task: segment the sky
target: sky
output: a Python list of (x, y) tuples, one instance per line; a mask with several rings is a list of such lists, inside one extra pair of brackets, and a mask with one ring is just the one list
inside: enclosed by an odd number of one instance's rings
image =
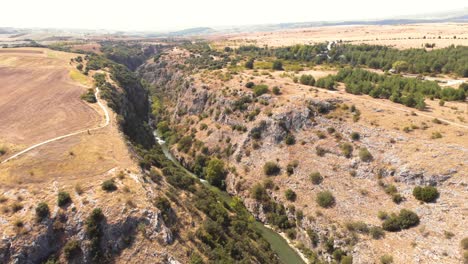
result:
[(2, 0), (1, 6), (0, 27), (32, 27), (63, 28), (153, 31), (163, 31), (205, 26), (212, 27), (221, 26), (297, 22), (331, 21), (379, 19), (418, 14), (427, 14), (437, 12), (462, 10), (468, 6), (467, 0), (300, 0), (277, 1), (273, 0), (234, 0), (230, 1), (214, 0), (133, 0), (129, 1), (113, 0), (79, 0), (75, 1), (59, 0)]

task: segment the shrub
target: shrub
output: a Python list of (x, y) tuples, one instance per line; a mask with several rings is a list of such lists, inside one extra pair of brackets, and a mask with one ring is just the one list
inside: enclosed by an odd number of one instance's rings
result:
[(116, 187), (114, 180), (112, 179), (111, 179), (104, 181), (101, 185), (101, 186), (104, 191), (111, 192), (117, 190), (117, 185)]
[(266, 200), (268, 199), (268, 195), (266, 192), (266, 191), (265, 187), (260, 184), (256, 183), (252, 188), (251, 192), (252, 198), (253, 198), (258, 201)]
[(65, 257), (68, 259), (71, 259), (78, 254), (81, 249), (78, 241), (76, 240), (68, 240), (63, 249)]
[(252, 58), (250, 59), (246, 62), (244, 66), (245, 66), (245, 68), (249, 69), (253, 69), (254, 67), (254, 59)]
[(297, 197), (296, 193), (292, 190), (291, 189), (287, 189), (285, 192), (285, 196), (288, 201), (295, 201)]
[(12, 211), (15, 213), (23, 209), (23, 205), (22, 204), (18, 202), (14, 202), (11, 206)]
[(36, 212), (36, 216), (38, 220), (39, 221), (40, 221), (45, 218), (49, 216), (50, 212), (48, 204), (44, 202), (40, 202), (37, 206), (35, 210)]
[(343, 256), (341, 259), (341, 260), (340, 264), (352, 264), (353, 262), (353, 257), (351, 256)]
[(438, 139), (442, 138), (442, 134), (439, 132), (433, 132), (431, 136), (431, 139)]
[(365, 162), (369, 162), (373, 160), (373, 156), (371, 154), (368, 150), (367, 148), (361, 148), (359, 151), (359, 156), (361, 160)]
[(313, 184), (318, 185), (323, 182), (323, 178), (319, 172), (313, 172), (315, 173), (311, 173), (309, 177)]
[(58, 194), (58, 198), (57, 203), (58, 201), (58, 206), (64, 206), (71, 202), (71, 198), (69, 193), (64, 191), (60, 191)]
[(400, 231), (401, 229), (399, 221), (397, 216), (395, 215), (389, 216), (391, 217), (386, 218), (382, 224), (382, 228), (387, 231), (394, 232)]
[(294, 145), (296, 142), (295, 136), (291, 134), (288, 134), (285, 138), (285, 143), (288, 145)]
[(273, 94), (278, 95), (281, 93), (279, 87), (276, 86), (272, 88), (272, 90)]
[(393, 214), (384, 220), (382, 227), (384, 230), (392, 232), (400, 231), (402, 229), (406, 229), (410, 228), (419, 224), (419, 218), (416, 213), (406, 209), (402, 209), (398, 215)]
[(460, 243), (462, 248), (465, 250), (468, 250), (468, 237), (464, 237), (466, 238), (462, 239)]
[(305, 75), (301, 75), (299, 80), (301, 84), (305, 85), (309, 85), (311, 86), (315, 85), (315, 80), (312, 75), (308, 75), (304, 74)]
[(252, 82), (247, 82), (245, 85), (246, 88), (251, 88), (255, 86), (256, 85)]
[(275, 70), (283, 70), (283, 65), (281, 61), (280, 60), (276, 60), (273, 62), (272, 69)]
[(398, 193), (396, 193), (392, 195), (392, 201), (397, 204), (401, 203), (403, 201), (403, 197)]
[(406, 209), (402, 209), (400, 212), (399, 217), (398, 215), (400, 227), (403, 229), (407, 229), (414, 226), (418, 225), (420, 220), (417, 214), (411, 211)]
[(351, 139), (354, 141), (356, 141), (360, 139), (360, 134), (356, 132), (352, 132), (351, 135)]
[(343, 143), (340, 148), (341, 148), (343, 154), (346, 158), (350, 158), (352, 156), (353, 146), (349, 143)]
[(335, 205), (335, 199), (334, 197), (330, 191), (322, 191), (317, 194), (316, 201), (318, 204), (320, 206), (324, 208), (329, 208)]
[(89, 103), (96, 103), (97, 101), (97, 100), (94, 93), (93, 88), (92, 90), (91, 88), (87, 90), (87, 92), (81, 95), (80, 98), (85, 101)]
[(192, 137), (188, 135), (183, 137), (178, 141), (177, 146), (178, 151), (181, 151), (187, 153), (190, 149), (192, 145), (193, 141)]
[(326, 154), (326, 150), (325, 149), (318, 146), (316, 148), (316, 154), (321, 157), (322, 157)]
[(385, 235), (384, 231), (383, 229), (379, 227), (374, 226), (369, 229), (369, 233), (373, 239), (379, 239), (384, 237)]
[(359, 233), (366, 234), (369, 232), (369, 228), (366, 223), (365, 223), (361, 221), (357, 221), (355, 222), (349, 222), (345, 224), (346, 228), (350, 231), (355, 231)]
[(379, 211), (378, 214), (378, 218), (382, 220), (384, 220), (388, 218), (389, 217), (387, 212), (381, 211)]
[(393, 257), (390, 255), (386, 254), (380, 257), (380, 263), (383, 264), (389, 264), (393, 263)]
[(257, 97), (269, 92), (269, 89), (267, 85), (266, 85), (260, 84), (262, 85), (255, 85), (253, 88), (254, 95), (257, 96)]
[(273, 162), (266, 162), (263, 167), (264, 172), (267, 176), (271, 176), (279, 174), (281, 169), (277, 163)]
[(418, 186), (413, 189), (413, 195), (416, 199), (427, 203), (429, 202), (433, 202), (437, 200), (439, 196), (439, 192), (438, 191), (435, 187), (431, 186), (422, 187)]

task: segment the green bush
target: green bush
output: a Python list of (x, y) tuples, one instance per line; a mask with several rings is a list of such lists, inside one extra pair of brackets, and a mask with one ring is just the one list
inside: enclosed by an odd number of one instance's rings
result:
[(278, 86), (274, 86), (272, 89), (273, 94), (277, 95), (281, 94), (280, 90)]
[(96, 103), (97, 101), (97, 100), (94, 93), (93, 88), (92, 90), (91, 88), (87, 90), (87, 92), (81, 95), (80, 98), (85, 101), (89, 103)]
[(281, 169), (277, 163), (273, 162), (266, 162), (263, 167), (263, 169), (264, 173), (268, 176), (271, 176), (279, 174)]
[(319, 192), (316, 197), (316, 201), (318, 204), (320, 206), (324, 208), (329, 208), (335, 205), (335, 199), (331, 192), (329, 191), (321, 191), (323, 192)]
[(323, 178), (319, 172), (314, 172), (312, 173), (311, 173), (309, 177), (313, 184), (318, 185), (323, 182)]
[(206, 180), (211, 184), (220, 188), (224, 188), (224, 181), (226, 177), (226, 172), (223, 161), (215, 158), (214, 158), (209, 161), (207, 166), (206, 169)]
[(101, 186), (104, 191), (111, 192), (117, 190), (117, 185), (116, 187), (114, 180), (112, 179), (108, 179), (110, 180), (105, 180), (101, 185)]
[(361, 148), (359, 151), (359, 156), (361, 160), (365, 162), (369, 162), (373, 160), (373, 156), (371, 154), (368, 150), (367, 148)]
[(398, 193), (396, 193), (392, 195), (392, 201), (397, 204), (400, 204), (403, 200), (404, 198)]
[(275, 70), (279, 70), (279, 71), (283, 70), (283, 65), (281, 61), (280, 60), (276, 60), (273, 62), (272, 69)]
[(344, 156), (347, 158), (348, 158), (352, 157), (353, 147), (350, 143), (342, 143), (340, 147)]
[(288, 145), (294, 145), (296, 142), (295, 136), (291, 134), (288, 134), (285, 138), (285, 143)]
[(246, 88), (250, 88), (249, 89), (254, 87), (256, 85), (252, 82), (247, 82), (245, 85)]
[(260, 85), (255, 85), (253, 88), (254, 95), (257, 96), (257, 97), (269, 92), (269, 89), (267, 85), (262, 84)]
[(291, 189), (287, 189), (285, 192), (285, 196), (288, 201), (295, 201), (297, 197), (296, 193), (292, 190)]
[(58, 206), (65, 206), (67, 204), (71, 202), (71, 198), (69, 193), (64, 191), (60, 191), (58, 194)]
[(245, 66), (245, 68), (249, 69), (253, 69), (254, 67), (254, 59), (252, 58), (250, 59), (246, 62), (244, 66)]
[(393, 256), (386, 254), (380, 257), (380, 263), (383, 264), (389, 264), (393, 263)]
[(181, 151), (187, 153), (190, 149), (192, 145), (193, 141), (193, 138), (190, 136), (188, 135), (183, 137), (178, 141), (177, 146), (178, 151)]
[(45, 218), (49, 216), (50, 214), (50, 212), (48, 204), (44, 202), (40, 202), (37, 206), (35, 210), (36, 212), (36, 218), (40, 221)]
[(351, 139), (354, 141), (356, 141), (360, 139), (360, 134), (356, 132), (352, 132), (351, 135)]
[(427, 203), (430, 202), (434, 202), (438, 199), (439, 195), (437, 188), (430, 186), (422, 187), (418, 186), (413, 189), (413, 195), (416, 199)]
[(66, 258), (66, 259), (70, 260), (71, 259), (79, 253), (81, 249), (78, 241), (76, 240), (68, 240), (63, 249), (64, 254)]
[(258, 183), (252, 187), (251, 194), (252, 198), (253, 198), (258, 201), (265, 201), (269, 199), (269, 197), (264, 186)]
[(417, 214), (411, 211), (406, 209), (402, 209), (398, 215), (393, 214), (384, 220), (382, 227), (385, 231), (395, 232), (399, 231), (403, 229), (407, 229), (418, 225), (419, 223), (419, 218)]
[(340, 264), (352, 264), (353, 262), (353, 257), (351, 256), (343, 256), (341, 259), (341, 260)]
[(305, 75), (301, 75), (299, 80), (301, 84), (305, 85), (314, 86), (315, 84), (315, 80), (313, 76), (311, 75), (303, 74)]
[(465, 250), (468, 250), (468, 237), (466, 237), (462, 239), (460, 243), (462, 248)]
[(373, 239), (379, 239), (384, 237), (385, 235), (385, 233), (383, 229), (379, 227), (374, 226), (369, 229), (369, 233)]

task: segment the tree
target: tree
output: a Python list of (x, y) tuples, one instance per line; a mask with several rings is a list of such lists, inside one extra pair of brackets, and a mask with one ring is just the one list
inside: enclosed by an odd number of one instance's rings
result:
[(206, 169), (206, 180), (212, 185), (216, 186), (220, 188), (224, 188), (225, 183), (224, 182), (226, 175), (226, 171), (224, 167), (224, 162), (221, 160), (214, 158), (209, 161), (207, 166)]
[(406, 72), (408, 70), (409, 66), (409, 64), (405, 61), (401, 61), (402, 60), (398, 61), (395, 61), (392, 65), (393, 69), (394, 69), (398, 72)]
[(295, 201), (297, 197), (296, 193), (292, 190), (291, 189), (287, 189), (285, 192), (285, 196), (288, 201)]
[(320, 206), (324, 208), (329, 208), (335, 205), (335, 199), (334, 197), (330, 191), (322, 191), (317, 194), (316, 201), (318, 204)]
[(278, 60), (276, 60), (273, 62), (272, 69), (275, 70), (279, 70), (279, 71), (283, 70), (283, 66), (282, 61)]

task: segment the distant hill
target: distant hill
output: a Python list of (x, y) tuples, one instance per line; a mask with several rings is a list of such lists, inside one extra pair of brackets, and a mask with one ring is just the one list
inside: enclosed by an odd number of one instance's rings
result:
[(230, 26), (210, 28), (211, 27), (203, 27), (191, 28), (173, 32), (166, 33), (152, 34), (152, 36), (196, 36), (218, 34), (222, 34), (252, 32), (274, 31), (299, 28), (303, 28), (325, 26), (356, 25), (389, 25), (408, 24), (431, 23), (458, 22), (468, 23), (468, 8), (466, 8), (461, 10), (437, 13), (418, 15), (375, 20), (362, 20), (340, 21), (326, 21), (304, 22), (281, 23), (275, 24), (265, 24), (241, 26)]

